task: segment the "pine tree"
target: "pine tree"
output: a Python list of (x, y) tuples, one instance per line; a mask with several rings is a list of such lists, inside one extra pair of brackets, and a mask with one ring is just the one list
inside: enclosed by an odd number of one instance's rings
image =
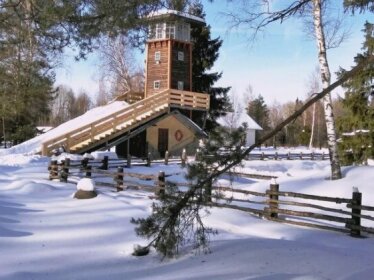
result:
[[(372, 63), (360, 72), (360, 73), (343, 84), (343, 88), (346, 90), (343, 105), (347, 108), (349, 113), (339, 119), (339, 129), (343, 132), (340, 147), (340, 151), (345, 158), (347, 163), (351, 163), (350, 161), (357, 163), (365, 163), (368, 158), (374, 158), (374, 108), (373, 104), (374, 94), (374, 87), (373, 83), (374, 71), (374, 66)], [(363, 53), (357, 55), (354, 60), (356, 65), (374, 54), (374, 24), (366, 22), (364, 27), (365, 39), (362, 47)], [(345, 70), (341, 70), (339, 75), (345, 74)]]
[[(191, 33), (191, 37), (193, 41), (193, 50), (192, 55), (193, 59), (192, 64), (192, 79), (193, 81), (192, 90), (196, 92), (206, 93), (210, 95), (210, 107), (206, 121), (205, 128), (208, 131), (217, 126), (216, 119), (220, 116), (225, 114), (230, 108), (230, 103), (227, 94), (231, 87), (214, 87), (213, 85), (222, 77), (222, 73), (214, 72), (210, 73), (208, 72), (213, 66), (219, 55), (219, 50), (222, 45), (222, 41), (219, 37), (211, 40), (210, 24), (204, 26), (200, 25), (192, 28)], [(189, 13), (198, 17), (205, 18), (205, 14), (203, 10), (203, 6), (199, 0), (190, 6)], [(200, 124), (202, 123), (201, 119), (196, 121)]]
[(267, 131), (268, 132), (270, 119), (269, 118), (269, 111), (265, 102), (261, 94), (259, 94), (258, 97), (254, 98), (254, 99), (249, 101), (248, 105), (247, 110), (248, 115), (260, 125), (263, 129), (263, 131), (260, 131), (256, 130), (256, 137), (257, 139)]

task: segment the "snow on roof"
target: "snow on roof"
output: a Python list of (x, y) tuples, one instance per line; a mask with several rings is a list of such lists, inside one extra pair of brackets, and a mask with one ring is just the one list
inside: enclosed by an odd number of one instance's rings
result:
[(259, 130), (263, 130), (262, 127), (257, 124), (246, 112), (242, 111), (243, 112), (230, 112), (228, 113), (224, 116), (222, 116), (217, 119), (217, 123), (225, 127), (237, 128), (243, 124), (244, 123), (246, 123), (249, 130), (250, 129)]
[(67, 133), (71, 131), (105, 117), (130, 105), (123, 101), (115, 101), (106, 105), (97, 107), (92, 109), (88, 111), (84, 114), (78, 117), (64, 123), (53, 129), (52, 129), (45, 133), (35, 137), (18, 145), (12, 147), (8, 149), (0, 150), (0, 156), (14, 153), (19, 154), (35, 154), (41, 152), (41, 144), (46, 141), (50, 139), (54, 138)]
[(148, 18), (156, 18), (161, 17), (167, 15), (174, 15), (188, 19), (194, 22), (205, 23), (205, 20), (202, 18), (189, 14), (188, 13), (174, 10), (166, 9), (160, 9), (148, 15)]

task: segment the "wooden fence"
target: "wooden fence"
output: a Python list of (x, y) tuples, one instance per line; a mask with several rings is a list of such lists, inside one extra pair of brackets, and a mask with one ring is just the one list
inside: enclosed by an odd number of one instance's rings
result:
[(296, 152), (279, 153), (275, 151), (274, 153), (267, 153), (263, 152), (259, 153), (251, 153), (248, 155), (248, 159), (256, 160), (263, 160), (267, 159), (276, 160), (328, 160), (329, 156), (323, 152), (322, 153), (308, 152), (309, 153), (304, 152), (294, 153)]
[[(374, 217), (368, 214), (374, 211), (374, 206), (362, 205), (362, 192), (353, 192), (351, 198), (332, 197), (326, 196), (306, 194), (294, 192), (281, 191), (278, 184), (272, 183), (265, 192), (259, 192), (228, 187), (214, 186), (205, 190), (206, 206), (234, 209), (247, 212), (272, 221), (347, 233), (355, 237), (362, 236), (362, 233), (374, 234), (374, 227), (362, 226), (362, 222), (374, 221)], [(126, 162), (122, 160), (110, 161), (106, 157), (101, 161), (93, 161), (83, 160), (79, 162), (67, 160), (62, 164), (52, 161), (49, 167), (50, 179), (58, 179), (63, 182), (68, 182), (68, 178), (78, 178), (84, 177), (93, 178), (98, 186), (112, 187), (119, 191), (135, 189), (153, 192), (157, 196), (168, 193), (168, 186), (180, 187), (181, 192), (192, 185), (188, 183), (172, 182), (166, 179), (173, 174), (166, 174), (161, 171), (158, 175), (150, 174), (139, 174), (126, 171)], [(114, 164), (123, 163), (124, 165), (119, 165), (113, 170)], [(328, 202), (332, 206), (325, 206)]]

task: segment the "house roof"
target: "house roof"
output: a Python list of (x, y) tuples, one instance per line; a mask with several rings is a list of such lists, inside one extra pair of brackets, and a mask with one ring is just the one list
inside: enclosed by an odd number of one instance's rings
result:
[(217, 119), (217, 123), (225, 127), (237, 128), (243, 124), (244, 123), (248, 124), (247, 125), (248, 129), (258, 130), (262, 130), (264, 129), (245, 112), (243, 111), (241, 112), (229, 112), (224, 116), (222, 116)]
[(187, 117), (179, 112), (180, 111), (176, 110), (171, 113), (171, 114), (184, 125), (188, 128), (192, 130), (196, 136), (203, 138), (205, 138), (208, 136), (197, 124)]
[(194, 23), (205, 24), (205, 20), (202, 18), (183, 12), (174, 10), (166, 9), (160, 9), (162, 10), (155, 11), (149, 14), (147, 17), (152, 20), (157, 19), (162, 19), (168, 17), (176, 17), (183, 18), (192, 23)]

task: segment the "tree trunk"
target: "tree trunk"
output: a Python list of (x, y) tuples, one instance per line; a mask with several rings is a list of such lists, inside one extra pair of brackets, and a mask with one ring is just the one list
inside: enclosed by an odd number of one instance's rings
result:
[(313, 104), (312, 117), (311, 132), (309, 144), (309, 149), (312, 149), (313, 147), (314, 130), (315, 124), (316, 107), (316, 103)]
[[(324, 90), (330, 85), (331, 77), (327, 58), (325, 37), (324, 35), (322, 17), (321, 4), (322, 0), (313, 0), (314, 12), (313, 11), (314, 25), (316, 38), (318, 50), (318, 56), (321, 73), (322, 86)], [(323, 102), (325, 115), (325, 119), (327, 131), (327, 141), (329, 152), (331, 167), (331, 179), (334, 180), (342, 178), (339, 159), (338, 155), (335, 126), (333, 112), (332, 110), (331, 93), (330, 93), (323, 97)]]

